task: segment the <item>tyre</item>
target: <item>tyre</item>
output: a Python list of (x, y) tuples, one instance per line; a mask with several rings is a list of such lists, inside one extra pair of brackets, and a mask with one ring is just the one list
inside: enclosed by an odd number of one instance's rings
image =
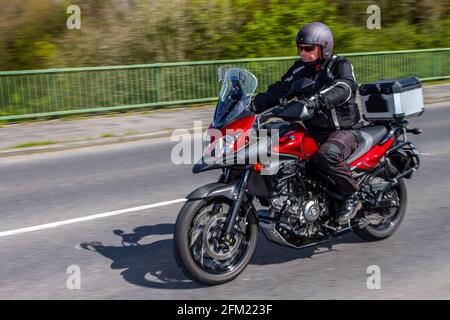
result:
[[(379, 217), (378, 221), (374, 223), (370, 223), (362, 228), (358, 226), (353, 229), (356, 235), (357, 235), (364, 240), (369, 241), (376, 241), (385, 239), (391, 236), (399, 227), (406, 213), (407, 203), (407, 188), (404, 179), (400, 179), (399, 184), (392, 189), (386, 192), (385, 196), (398, 198), (399, 202), (399, 206), (394, 208), (388, 208), (373, 210), (363, 213), (377, 216)], [(397, 169), (391, 164), (389, 168), (391, 176), (398, 174)], [(385, 180), (384, 174), (383, 174), (375, 178)]]
[(258, 227), (254, 212), (249, 211), (245, 225), (242, 216), (242, 208), (237, 222), (241, 222), (240, 228), (234, 229), (232, 238), (231, 245), (225, 245), (218, 240), (225, 225), (226, 217), (233, 201), (222, 198), (208, 198), (210, 199), (188, 200), (183, 206), (177, 218), (174, 235), (174, 254), (177, 263), (187, 277), (198, 283), (208, 285), (218, 285), (235, 279), (249, 264), (255, 252), (258, 235)]

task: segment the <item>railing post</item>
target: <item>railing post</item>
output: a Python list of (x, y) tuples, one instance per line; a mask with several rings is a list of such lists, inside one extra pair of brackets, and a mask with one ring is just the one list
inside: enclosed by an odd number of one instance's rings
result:
[(155, 68), (156, 74), (156, 101), (154, 102), (163, 102), (164, 92), (164, 76), (162, 71), (162, 67), (159, 66)]

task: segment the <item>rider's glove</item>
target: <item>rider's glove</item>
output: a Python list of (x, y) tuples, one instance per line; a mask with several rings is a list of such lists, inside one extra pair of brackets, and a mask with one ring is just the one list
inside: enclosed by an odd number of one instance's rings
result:
[(288, 109), (299, 109), (297, 110), (301, 111), (303, 105), (301, 100), (292, 100), (292, 101), (285, 103), (282, 107), (282, 108), (287, 110)]
[(277, 117), (278, 116), (282, 115), (283, 111), (283, 107), (276, 107), (274, 108), (273, 108), (271, 112), (273, 116)]
[(308, 108), (308, 110), (312, 111), (317, 114), (321, 112), (321, 103), (318, 96), (312, 96), (312, 97), (308, 99), (304, 99), (300, 101), (302, 104)]
[(301, 101), (296, 100), (298, 101), (293, 101), (289, 102), (282, 107), (276, 107), (272, 109), (272, 115), (275, 117), (279, 117), (285, 120), (292, 121), (296, 121), (300, 119), (301, 114), (303, 107)]

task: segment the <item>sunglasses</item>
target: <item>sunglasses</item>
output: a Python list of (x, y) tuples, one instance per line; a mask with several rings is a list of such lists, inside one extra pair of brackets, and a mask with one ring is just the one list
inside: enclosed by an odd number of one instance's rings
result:
[(299, 50), (301, 51), (312, 52), (316, 47), (316, 45), (309, 45), (307, 46), (298, 46)]

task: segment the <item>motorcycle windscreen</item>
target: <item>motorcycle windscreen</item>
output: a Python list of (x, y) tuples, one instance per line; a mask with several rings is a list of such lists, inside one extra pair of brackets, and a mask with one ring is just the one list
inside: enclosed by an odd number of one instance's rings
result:
[(239, 68), (232, 68), (225, 70), (219, 67), (219, 81), (222, 82), (222, 85), (212, 125), (216, 128), (222, 127), (239, 117), (239, 115), (249, 108), (252, 96), (257, 87), (257, 80), (255, 76), (247, 70)]

